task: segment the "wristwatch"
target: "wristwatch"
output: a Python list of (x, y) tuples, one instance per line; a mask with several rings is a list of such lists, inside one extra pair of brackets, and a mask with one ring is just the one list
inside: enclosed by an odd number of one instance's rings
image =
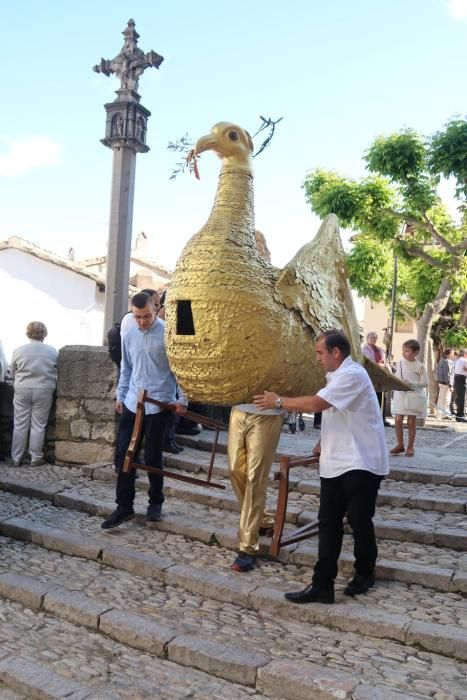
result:
[(276, 399), (275, 403), (277, 408), (282, 408), (282, 400), (280, 396)]

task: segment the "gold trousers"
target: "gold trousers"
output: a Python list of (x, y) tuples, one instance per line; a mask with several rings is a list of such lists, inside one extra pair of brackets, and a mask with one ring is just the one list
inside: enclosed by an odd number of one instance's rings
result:
[(265, 509), (267, 484), (269, 472), (275, 454), (283, 423), (283, 415), (270, 415), (252, 414), (233, 408), (231, 413), (228, 436), (228, 451), (230, 479), (241, 509), (238, 535), (240, 551), (252, 554), (258, 553), (259, 545), (259, 528), (273, 526), (275, 515)]

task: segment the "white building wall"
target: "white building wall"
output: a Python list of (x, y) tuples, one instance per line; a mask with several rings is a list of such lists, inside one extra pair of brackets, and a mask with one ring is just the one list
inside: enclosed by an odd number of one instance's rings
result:
[(31, 321), (43, 321), (49, 330), (46, 342), (58, 349), (64, 345), (73, 344), (102, 345), (103, 332), (104, 302), (104, 292), (100, 292), (95, 282), (91, 279), (22, 251), (11, 249), (0, 250), (0, 336), (9, 362), (14, 348), (27, 342), (25, 331), (27, 324)]

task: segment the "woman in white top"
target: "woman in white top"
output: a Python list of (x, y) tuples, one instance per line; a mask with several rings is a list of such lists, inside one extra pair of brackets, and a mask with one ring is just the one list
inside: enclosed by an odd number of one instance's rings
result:
[[(396, 365), (396, 376), (411, 385), (415, 391), (411, 392), (394, 391), (393, 412), (395, 416), (395, 428), (397, 443), (395, 447), (390, 450), (390, 454), (395, 455), (405, 452), (406, 456), (413, 456), (416, 431), (416, 418), (426, 418), (427, 410), (427, 400), (424, 388), (428, 385), (426, 370), (423, 364), (415, 358), (420, 350), (420, 345), (417, 340), (412, 339), (405, 342), (402, 347), (403, 357)], [(408, 435), (407, 451), (404, 447), (403, 428), (403, 417), (407, 415)]]
[(57, 381), (57, 363), (58, 353), (52, 346), (42, 343), (47, 334), (46, 326), (40, 322), (32, 322), (27, 325), (26, 334), (29, 339), (28, 343), (14, 350), (12, 357), (11, 370), (14, 381), (14, 427), (11, 453), (14, 466), (20, 466), (26, 450), (29, 436), (29, 451), (31, 458), (31, 466), (39, 466), (45, 462), (43, 458), (43, 447), (46, 429)]

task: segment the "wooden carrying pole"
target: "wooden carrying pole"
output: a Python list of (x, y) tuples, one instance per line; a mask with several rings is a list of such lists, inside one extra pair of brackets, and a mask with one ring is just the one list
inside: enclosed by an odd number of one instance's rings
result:
[(223, 423), (190, 411), (186, 411), (183, 416), (200, 424), (211, 428), (215, 430), (214, 438), (207, 475), (206, 479), (191, 477), (175, 472), (169, 471), (165, 469), (137, 463), (134, 460), (138, 452), (142, 437), (145, 413), (144, 404), (149, 403), (156, 405), (163, 410), (175, 412), (175, 407), (171, 404), (161, 402), (149, 396), (146, 390), (142, 390), (139, 395), (138, 398), (135, 422), (133, 431), (123, 466), (123, 471), (128, 472), (132, 469), (137, 469), (193, 484), (212, 488), (225, 489), (225, 485), (211, 481), (215, 456), (217, 448), (219, 433), (220, 429), (226, 429), (229, 427)]
[(310, 537), (317, 534), (318, 522), (309, 523), (282, 537), (288, 501), (289, 483), (289, 472), (291, 468), (299, 466), (308, 466), (319, 463), (319, 457), (314, 455), (299, 457), (282, 457), (280, 461), (280, 466), (279, 471), (274, 474), (274, 480), (279, 482), (278, 489), (278, 498), (274, 529), (273, 535), (269, 551), (272, 556), (278, 556), (280, 549), (285, 546), (292, 544)]

